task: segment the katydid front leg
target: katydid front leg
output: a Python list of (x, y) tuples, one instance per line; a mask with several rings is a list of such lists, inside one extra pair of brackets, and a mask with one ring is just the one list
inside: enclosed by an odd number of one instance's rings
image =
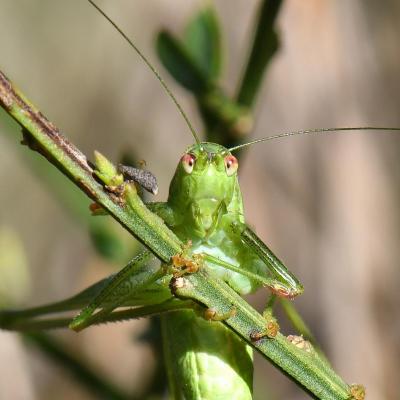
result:
[(273, 293), (280, 297), (292, 299), (297, 296), (303, 293), (304, 289), (300, 282), (258, 236), (246, 224), (235, 222), (232, 226), (233, 229), (239, 233), (244, 243), (252, 249), (264, 262), (274, 279), (272, 281), (270, 285), (267, 285)]

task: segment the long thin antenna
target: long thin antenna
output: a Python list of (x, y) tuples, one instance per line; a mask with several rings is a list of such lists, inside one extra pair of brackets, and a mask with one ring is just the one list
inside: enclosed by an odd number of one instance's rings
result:
[(320, 128), (305, 130), (286, 132), (278, 134), (248, 142), (228, 149), (231, 152), (254, 144), (271, 140), (289, 137), (297, 135), (305, 135), (321, 133), (328, 133), (344, 131), (367, 130), (375, 130), (396, 131), (400, 131), (400, 128), (384, 127), (340, 127), (336, 128)]
[(156, 77), (168, 95), (173, 101), (177, 107), (179, 111), (183, 117), (190, 130), (192, 135), (197, 143), (201, 143), (196, 132), (189, 120), (183, 109), (169, 88), (166, 83), (155, 68), (145, 56), (133, 42), (129, 38), (115, 22), (92, 0), (88, 0), (89, 3), (110, 23), (136, 52)]

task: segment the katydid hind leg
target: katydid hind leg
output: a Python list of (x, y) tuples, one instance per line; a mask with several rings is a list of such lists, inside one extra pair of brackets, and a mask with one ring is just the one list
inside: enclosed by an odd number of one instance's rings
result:
[[(95, 318), (89, 321), (91, 326), (110, 322), (120, 322), (145, 317), (149, 317), (163, 313), (187, 309), (194, 309), (199, 306), (190, 301), (181, 301), (170, 297), (165, 300), (159, 299), (159, 302), (155, 301), (151, 304), (113, 311)], [(23, 317), (10, 317), (6, 312), (0, 315), (0, 328), (6, 330), (22, 332), (32, 332), (52, 329), (65, 328), (69, 326), (72, 320), (72, 317), (51, 317), (47, 318)]]
[[(112, 275), (99, 281), (75, 295), (69, 298), (53, 303), (22, 309), (6, 309), (0, 311), (0, 329), (7, 329), (18, 330), (28, 328), (46, 329), (67, 326), (71, 322), (71, 318), (60, 318), (58, 317), (47, 320), (40, 319), (48, 314), (58, 314), (81, 309), (97, 301), (97, 307), (111, 310), (119, 306), (130, 307), (147, 306), (168, 301), (171, 297), (169, 289), (156, 282), (154, 282), (141, 289), (137, 284), (139, 280), (144, 281), (145, 277), (140, 272), (140, 268), (136, 265), (138, 276), (133, 276), (126, 275), (124, 280), (115, 287), (115, 280), (116, 275)], [(105, 297), (100, 301), (96, 300), (103, 292), (107, 292)], [(132, 262), (127, 265), (132, 269)]]
[(12, 321), (24, 319), (29, 319), (50, 314), (67, 312), (83, 308), (91, 299), (99, 294), (99, 293), (109, 281), (111, 277), (107, 277), (85, 289), (72, 297), (52, 303), (23, 309), (6, 309), (0, 311), (0, 328), (5, 328), (7, 321)]
[[(134, 292), (140, 292), (153, 283), (161, 276), (161, 269), (159, 265), (153, 267), (151, 261), (155, 258), (149, 251), (145, 251), (132, 260), (120, 271), (112, 277), (93, 300), (71, 321), (70, 328), (77, 331), (81, 330), (93, 323), (96, 319), (104, 316), (119, 306), (124, 304), (126, 299)], [(93, 315), (97, 309), (102, 310)]]
[[(36, 330), (67, 327), (71, 321), (71, 318), (52, 317), (51, 319), (43, 320), (44, 316), (63, 313), (84, 308), (92, 299), (98, 295), (103, 288), (107, 285), (114, 275), (110, 276), (98, 282), (74, 296), (57, 302), (29, 308), (21, 309), (5, 309), (0, 311), (0, 329), (11, 330)], [(167, 301), (171, 299), (171, 294), (169, 290), (155, 283), (138, 292), (127, 295), (122, 303), (117, 306), (122, 307), (132, 307), (149, 306)], [(115, 299), (113, 295), (101, 305), (105, 308), (115, 306)], [(112, 321), (114, 317), (104, 319), (104, 322)], [(115, 297), (119, 295), (116, 292)]]
[(79, 310), (89, 303), (91, 299), (97, 296), (112, 278), (112, 275), (99, 281), (73, 296), (63, 300), (38, 306), (21, 309), (6, 309), (0, 310), (0, 329), (8, 329), (13, 326), (29, 325), (28, 321), (32, 321), (36, 318), (39, 318), (49, 314), (62, 313), (75, 310)]

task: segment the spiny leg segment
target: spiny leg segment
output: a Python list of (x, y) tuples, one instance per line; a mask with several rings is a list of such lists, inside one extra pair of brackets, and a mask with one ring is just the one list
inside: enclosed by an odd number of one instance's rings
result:
[[(75, 331), (79, 331), (90, 325), (98, 318), (110, 313), (114, 309), (124, 303), (125, 299), (130, 296), (132, 292), (136, 291), (138, 292), (144, 289), (150, 284), (154, 282), (162, 276), (162, 272), (160, 267), (154, 268), (149, 268), (149, 264), (155, 257), (150, 251), (145, 251), (129, 262), (125, 267), (112, 277), (108, 283), (90, 303), (74, 318), (69, 326)], [(98, 307), (102, 309), (94, 315), (93, 314)], [(128, 286), (124, 285), (129, 282)], [(111, 302), (107, 303), (111, 298)]]

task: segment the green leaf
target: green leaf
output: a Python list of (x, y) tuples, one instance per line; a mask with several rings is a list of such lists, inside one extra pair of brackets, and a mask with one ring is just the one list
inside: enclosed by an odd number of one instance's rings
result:
[(209, 80), (216, 80), (220, 75), (222, 64), (222, 39), (218, 19), (214, 9), (212, 8), (206, 8), (198, 13), (187, 26), (184, 36), (185, 47), (197, 65)]
[(175, 79), (183, 86), (197, 95), (202, 93), (208, 88), (207, 79), (202, 72), (194, 62), (192, 58), (183, 45), (177, 40), (167, 31), (161, 31), (158, 35), (156, 45), (158, 55), (164, 66)]

